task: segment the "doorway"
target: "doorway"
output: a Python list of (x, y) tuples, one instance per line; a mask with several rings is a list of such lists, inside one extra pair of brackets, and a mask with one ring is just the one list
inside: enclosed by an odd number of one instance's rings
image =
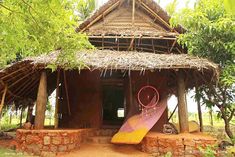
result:
[(103, 85), (103, 125), (122, 125), (125, 117), (125, 113), (124, 96), (124, 90), (122, 85)]

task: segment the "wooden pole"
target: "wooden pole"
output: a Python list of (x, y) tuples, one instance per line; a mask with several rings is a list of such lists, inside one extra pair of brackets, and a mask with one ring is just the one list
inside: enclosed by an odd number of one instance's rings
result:
[(135, 19), (135, 0), (131, 0), (133, 1), (132, 8), (132, 27), (134, 27)]
[(188, 132), (189, 132), (188, 115), (186, 100), (185, 83), (184, 79), (184, 75), (183, 71), (180, 70), (178, 73), (177, 77), (177, 81), (178, 89), (177, 87), (178, 97), (178, 111), (179, 121), (180, 131), (181, 133)]
[(59, 120), (58, 116), (59, 106), (59, 90), (60, 76), (60, 70), (59, 68), (57, 72), (57, 76), (56, 91), (56, 101), (55, 108), (54, 123), (54, 128), (57, 129), (58, 128)]
[(42, 71), (40, 79), (38, 91), (36, 104), (36, 108), (35, 123), (35, 129), (43, 129), (44, 127), (45, 115), (47, 100), (47, 78), (46, 71)]
[(66, 94), (67, 104), (68, 110), (68, 114), (71, 115), (70, 104), (68, 91), (68, 87), (67, 82), (66, 73), (67, 72), (63, 71), (64, 75), (64, 82)]
[(7, 88), (9, 87), (5, 86), (4, 90), (1, 101), (0, 108), (0, 114), (1, 114), (3, 106), (4, 106), (5, 99), (7, 91)]
[(129, 74), (129, 87), (130, 101), (129, 99), (130, 103), (130, 107), (128, 108), (132, 108), (133, 106), (133, 98), (132, 85), (131, 72)]

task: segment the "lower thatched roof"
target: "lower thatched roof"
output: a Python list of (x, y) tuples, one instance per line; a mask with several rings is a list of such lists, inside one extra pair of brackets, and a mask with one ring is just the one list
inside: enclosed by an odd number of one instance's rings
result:
[[(185, 54), (158, 54), (142, 52), (113, 51), (109, 50), (84, 50), (76, 53), (77, 60), (82, 62), (87, 66), (79, 67), (78, 68), (93, 70), (113, 70), (117, 69), (132, 71), (130, 70), (140, 71), (140, 73), (144, 73), (145, 70), (152, 70), (150, 71), (158, 70), (162, 70), (171, 72), (175, 73), (180, 69), (184, 70), (190, 77), (188, 80), (192, 83), (188, 86), (193, 87), (195, 83), (203, 79), (203, 82), (208, 81), (215, 81), (218, 76), (218, 65), (211, 62), (206, 59), (196, 57)], [(4, 69), (0, 70), (0, 97), (1, 97), (6, 86), (7, 86), (7, 93), (6, 102), (9, 103), (16, 99), (26, 98), (33, 94), (36, 95), (41, 70), (46, 69), (49, 64), (55, 63), (60, 52), (56, 51), (48, 55), (43, 55), (38, 57), (28, 58), (19, 62), (13, 64)], [(54, 85), (55, 79), (55, 73), (48, 73), (48, 79), (50, 79), (48, 85)], [(66, 66), (63, 64), (57, 64), (60, 68), (64, 68)], [(197, 76), (201, 76), (197, 78)]]
[[(96, 69), (113, 69), (136, 70), (150, 70), (159, 69), (157, 70), (166, 69), (195, 69), (199, 71), (205, 71), (207, 70), (217, 72), (218, 68), (217, 64), (211, 62), (206, 59), (201, 58), (192, 56), (185, 54), (158, 54), (142, 52), (126, 51), (122, 51), (100, 50), (88, 50), (82, 51), (77, 53), (76, 57), (78, 61), (82, 61), (86, 66), (93, 70)], [(43, 65), (47, 65), (56, 62), (56, 59), (59, 53), (59, 51), (52, 53), (48, 55), (43, 55), (38, 57), (26, 59), (25, 61), (31, 61), (36, 66)], [(57, 64), (62, 67), (64, 65)]]

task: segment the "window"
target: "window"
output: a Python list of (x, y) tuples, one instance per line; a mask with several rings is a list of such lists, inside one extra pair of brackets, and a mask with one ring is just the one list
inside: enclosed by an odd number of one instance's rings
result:
[(124, 116), (124, 108), (118, 108), (117, 113), (117, 117), (119, 118), (123, 118)]

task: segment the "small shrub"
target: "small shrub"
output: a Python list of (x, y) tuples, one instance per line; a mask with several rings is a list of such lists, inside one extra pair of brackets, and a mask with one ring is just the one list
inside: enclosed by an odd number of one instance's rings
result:
[(199, 147), (200, 152), (202, 152), (203, 156), (204, 157), (215, 157), (216, 153), (215, 148), (214, 146), (208, 146), (205, 148)]

